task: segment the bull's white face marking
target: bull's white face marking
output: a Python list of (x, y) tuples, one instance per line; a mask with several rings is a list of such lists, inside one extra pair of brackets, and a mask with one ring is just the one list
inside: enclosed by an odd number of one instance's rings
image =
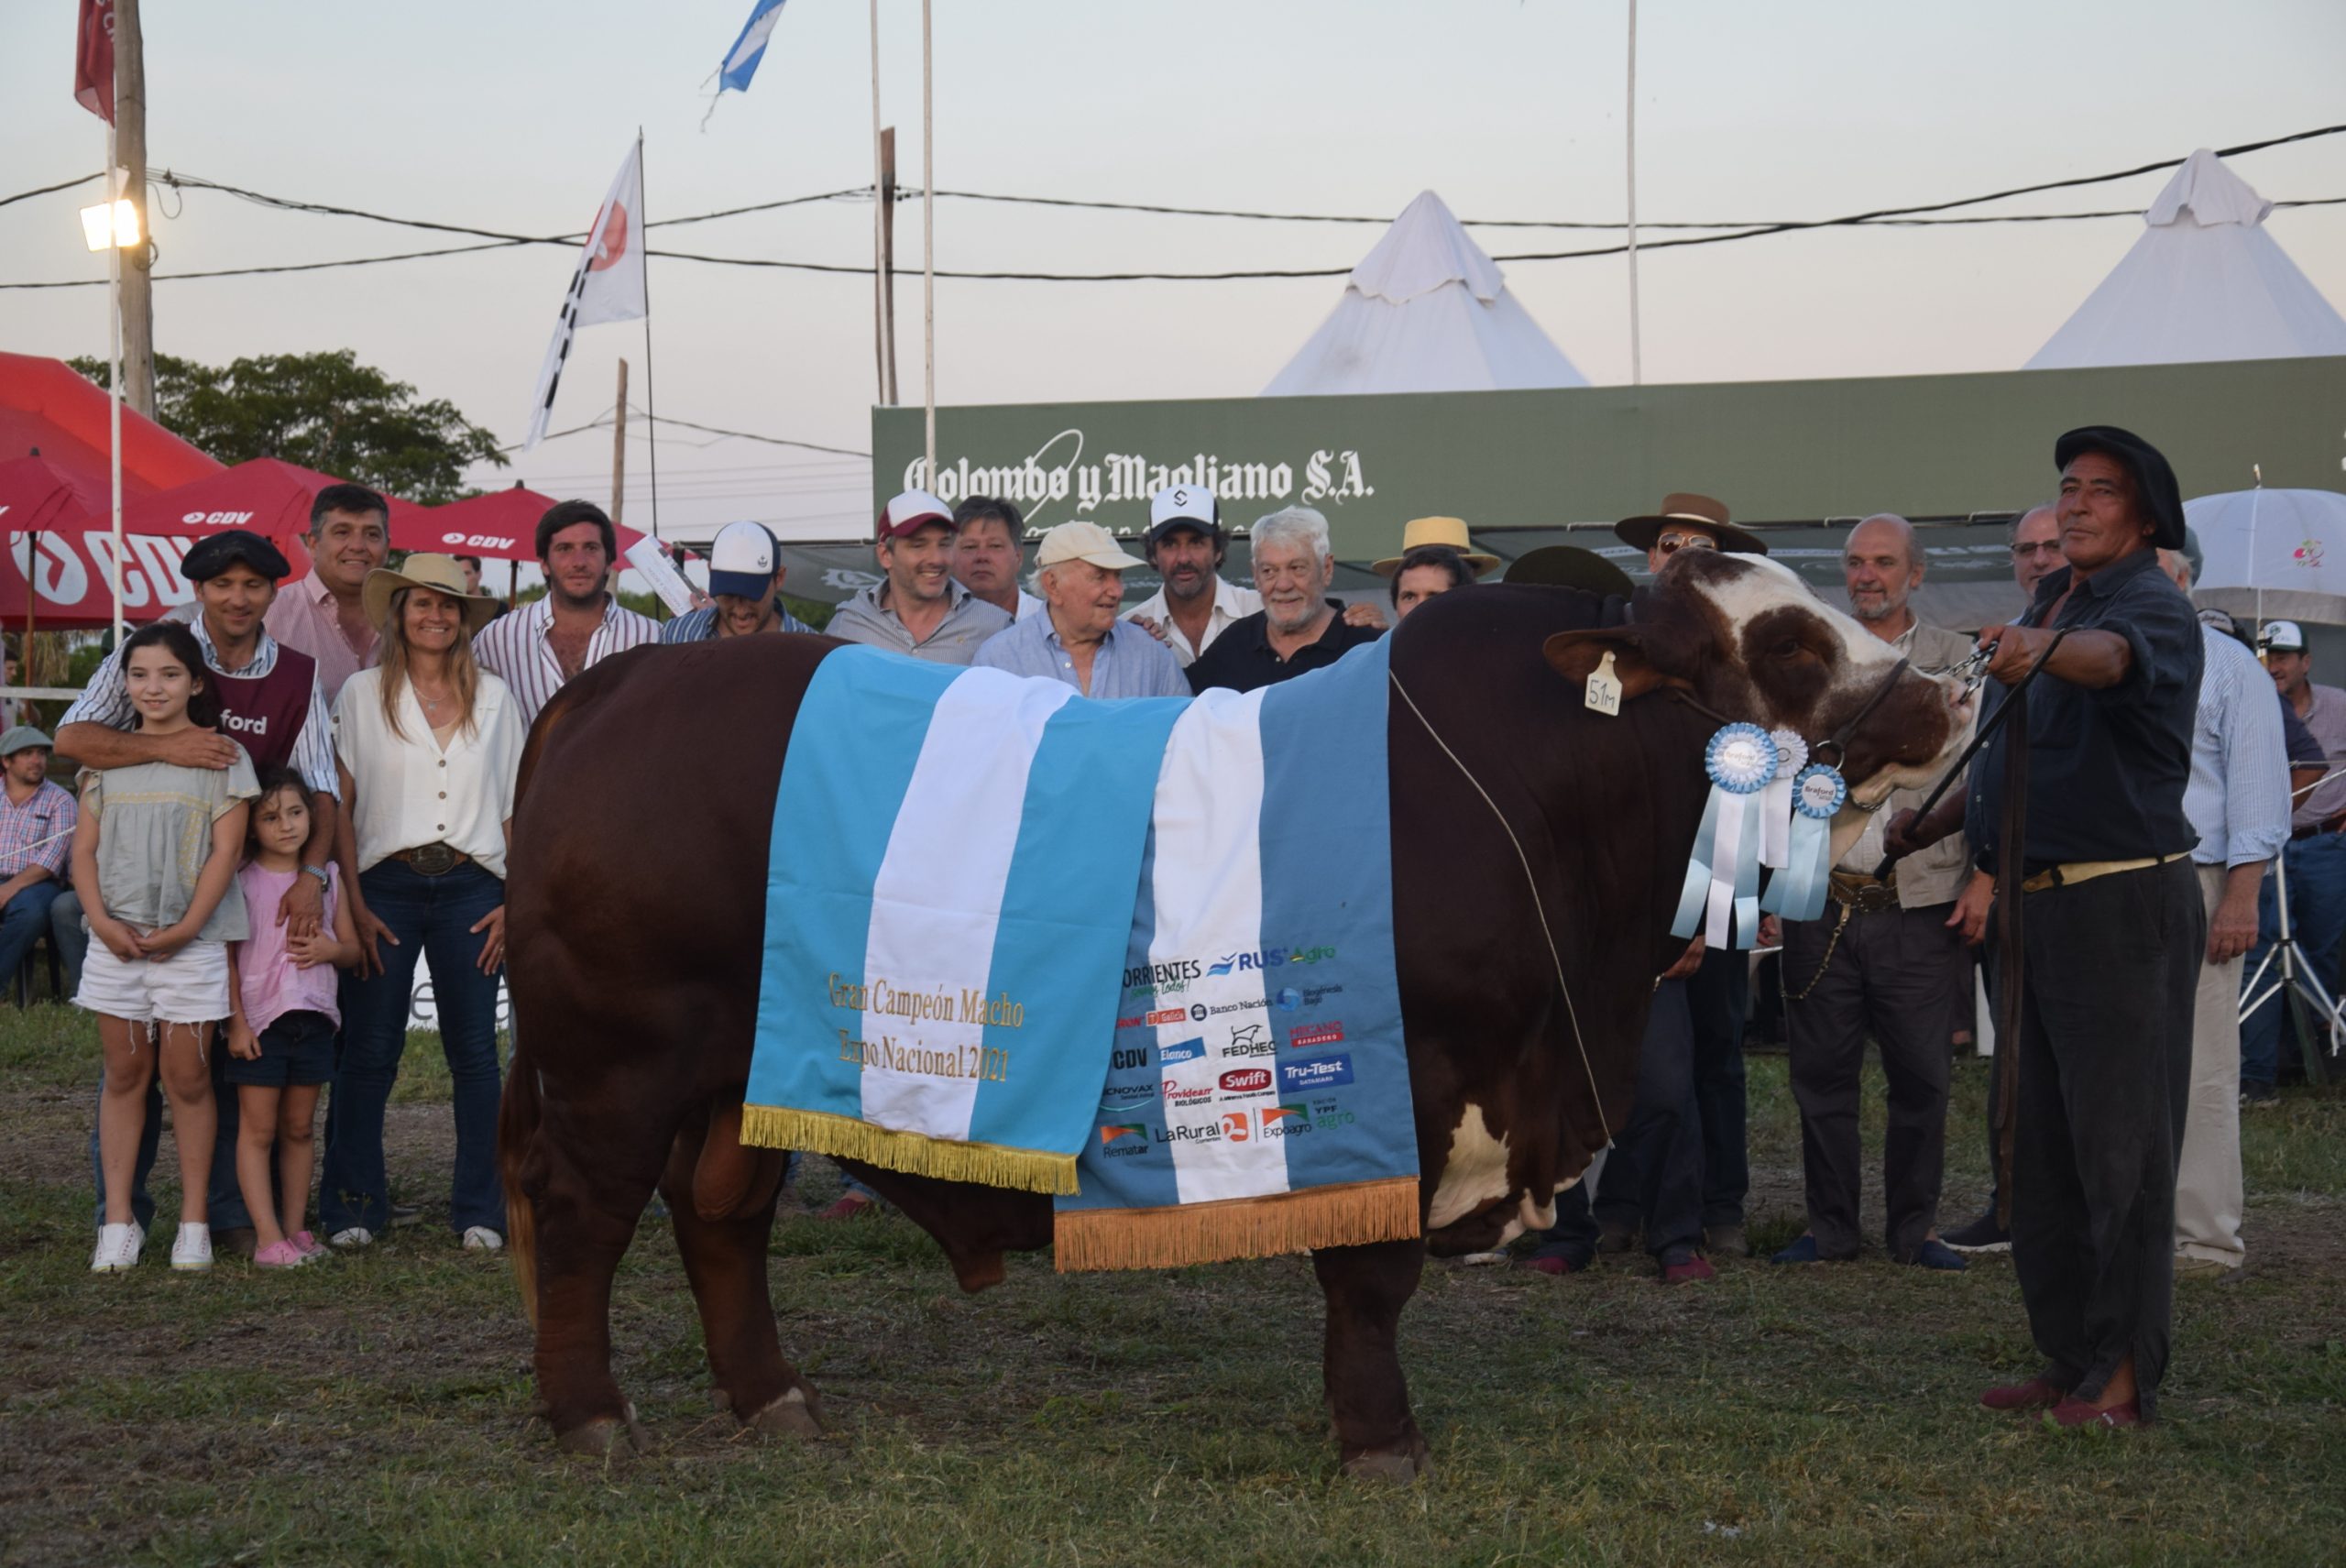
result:
[[(1508, 1151), (1505, 1139), (1493, 1135), (1481, 1106), (1469, 1102), (1464, 1107), (1431, 1205), (1427, 1228), (1438, 1231), (1507, 1195), (1511, 1189), (1507, 1175)], [(1518, 1219), (1507, 1235), (1518, 1234), (1522, 1224)]]

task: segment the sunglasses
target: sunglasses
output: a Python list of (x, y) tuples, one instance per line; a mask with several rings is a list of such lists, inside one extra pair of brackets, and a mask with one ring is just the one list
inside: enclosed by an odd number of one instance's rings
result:
[(2040, 554), (2058, 554), (2061, 547), (2057, 540), (2028, 543), (2014, 543), (2010, 547), (2012, 554), (2016, 558)]
[(1717, 546), (1716, 540), (1705, 532), (1664, 532), (1658, 536), (1655, 543), (1657, 549), (1665, 555), (1672, 554), (1681, 549), (1696, 549), (1716, 550)]

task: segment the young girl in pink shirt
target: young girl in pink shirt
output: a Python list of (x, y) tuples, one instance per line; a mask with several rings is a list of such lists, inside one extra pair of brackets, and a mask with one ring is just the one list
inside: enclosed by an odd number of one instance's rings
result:
[[(296, 936), (279, 917), (281, 899), (301, 877), (320, 874), (303, 868), (299, 856), (312, 831), (309, 795), (303, 779), (288, 768), (262, 773), (251, 816), (249, 859), (237, 875), (253, 934), (231, 948), (231, 1015), (225, 1075), (239, 1097), (240, 1128), (236, 1161), (239, 1184), (256, 1229), (256, 1265), (266, 1269), (309, 1264), (325, 1252), (304, 1225), (313, 1164), (312, 1132), (320, 1087), (333, 1079), (339, 1017), (337, 968), (356, 962), (358, 953), (352, 916), (340, 894), (337, 868), (324, 867), (323, 926), (312, 935)], [(276, 1144), (280, 1212), (272, 1198), (269, 1156)]]

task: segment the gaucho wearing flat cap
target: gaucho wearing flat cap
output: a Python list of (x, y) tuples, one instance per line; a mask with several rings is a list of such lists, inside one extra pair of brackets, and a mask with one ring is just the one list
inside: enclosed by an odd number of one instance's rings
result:
[[(2165, 457), (2138, 435), (2096, 425), (2066, 433), (2055, 444), (2064, 565), (2043, 577), (2022, 621), (1982, 633), (1993, 647), (1983, 727), (2016, 705), (1972, 764), (1963, 828), (2000, 883), (1990, 936), (2012, 981), (1999, 1003), (2013, 1027), (1998, 1031), (2014, 1268), (2044, 1368), (2035, 1377), (1981, 1396), (1991, 1409), (2051, 1410), (2057, 1424), (2129, 1426), (2153, 1419), (2170, 1350), (2176, 1183), (2189, 1081), (2193, 1010), (2208, 917), (2190, 853), (2198, 839), (2181, 805), (2189, 773), (2204, 646), (2192, 604), (2159, 567), (2154, 544), (2181, 549), (2186, 541), (2176, 478)], [(1900, 855), (1942, 837), (1959, 809), (1950, 801), (1919, 821), (1906, 812), (1890, 826), (1891, 850)]]
[[(257, 771), (296, 765), (295, 745), (309, 715), (312, 696), (316, 689), (316, 661), (280, 641), (268, 673), (257, 676), (225, 672), (214, 666), (207, 672), (222, 705), (222, 732), (243, 746)], [(230, 530), (206, 537), (188, 552), (181, 564), (181, 575), (193, 584), (207, 581), (241, 564), (276, 584), (291, 572), (285, 557), (262, 536), (246, 530)]]

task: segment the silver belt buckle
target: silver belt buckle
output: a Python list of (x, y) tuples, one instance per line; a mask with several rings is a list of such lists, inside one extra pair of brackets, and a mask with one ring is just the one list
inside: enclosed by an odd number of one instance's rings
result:
[(437, 842), (419, 848), (411, 852), (408, 862), (417, 873), (434, 877), (444, 875), (455, 869), (457, 863), (456, 851), (444, 842)]

